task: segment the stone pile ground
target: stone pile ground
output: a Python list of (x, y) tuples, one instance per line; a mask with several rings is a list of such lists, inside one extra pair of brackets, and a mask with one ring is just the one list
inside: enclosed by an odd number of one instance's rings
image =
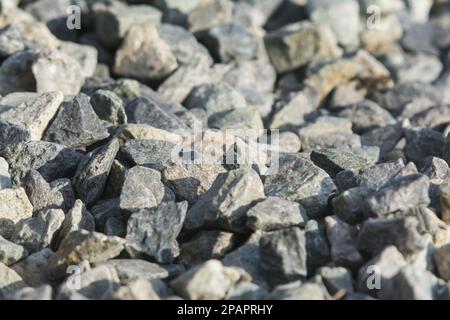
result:
[[(450, 1), (444, 0), (101, 0), (0, 0), (0, 299), (256, 299), (450, 299)], [(279, 130), (279, 159), (269, 158), (259, 161), (220, 163), (224, 155), (235, 155), (251, 145), (251, 141), (232, 136), (230, 149), (222, 149), (221, 132), (228, 129)], [(202, 124), (202, 146), (191, 153), (213, 148), (214, 163), (200, 161), (192, 164), (174, 162), (173, 150), (188, 139), (198, 124)], [(277, 170), (268, 174), (265, 167), (278, 160)]]

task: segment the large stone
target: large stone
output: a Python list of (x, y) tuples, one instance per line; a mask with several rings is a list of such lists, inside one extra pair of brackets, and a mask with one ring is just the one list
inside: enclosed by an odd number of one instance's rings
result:
[(97, 90), (91, 98), (91, 103), (94, 110), (100, 119), (107, 121), (115, 125), (119, 125), (127, 123), (127, 115), (126, 115), (122, 99), (113, 92), (106, 90)]
[(39, 172), (35, 170), (30, 170), (25, 178), (24, 182), (24, 186), (27, 193), (29, 199), (33, 207), (34, 212), (38, 212), (42, 210), (51, 209), (61, 209), (65, 208), (65, 199), (62, 193), (56, 188), (52, 188), (49, 183), (45, 180)]
[(126, 241), (127, 239), (127, 251), (133, 256), (138, 256), (140, 255), (152, 257), (159, 263), (171, 263), (179, 254), (179, 248), (176, 240), (181, 230), (186, 215), (187, 207), (187, 202), (183, 202), (178, 204), (174, 202), (163, 202), (158, 207), (151, 209), (143, 209), (133, 214), (128, 221)]
[(298, 203), (275, 197), (270, 197), (255, 205), (246, 213), (247, 219), (247, 226), (254, 231), (259, 230), (268, 232), (295, 226), (305, 226), (307, 221), (307, 214), (305, 209)]
[(60, 109), (56, 117), (45, 133), (44, 139), (53, 142), (63, 144), (69, 147), (78, 148), (82, 148), (90, 145), (96, 142), (107, 138), (109, 135), (104, 125), (95, 113), (89, 101), (89, 97), (83, 94), (79, 94), (72, 100), (63, 104)]
[(89, 206), (101, 197), (106, 186), (110, 170), (116, 155), (119, 149), (119, 144), (118, 140), (114, 139), (110, 143), (95, 150), (88, 154), (85, 158), (79, 165), (73, 181), (74, 187), (81, 199)]
[(0, 190), (0, 236), (4, 237), (8, 240), (12, 234), (14, 230), (15, 225), (24, 219), (30, 218), (32, 216), (33, 208), (23, 188), (16, 189), (8, 189)]
[(141, 80), (154, 81), (162, 80), (172, 73), (178, 66), (177, 61), (170, 48), (160, 37), (157, 29), (153, 24), (147, 23), (148, 24), (132, 25), (126, 35), (122, 46), (117, 53), (115, 63), (114, 69), (117, 74), (126, 77), (133, 77)]
[(310, 22), (301, 22), (289, 25), (279, 30), (273, 32), (267, 35), (264, 40), (267, 51), (271, 61), (278, 73), (283, 73), (288, 71), (292, 71), (309, 63), (315, 60), (330, 58), (338, 58), (342, 53), (338, 46), (331, 30), (327, 27), (323, 25), (314, 24)]
[(189, 211), (186, 218), (185, 228), (192, 229), (209, 226), (222, 228), (226, 230), (238, 232), (245, 232), (247, 229), (245, 225), (245, 215), (248, 209), (257, 201), (265, 198), (263, 185), (259, 176), (254, 170), (244, 168), (231, 171), (218, 177), (208, 192), (203, 195), (199, 199)]
[(307, 257), (305, 232), (296, 227), (275, 231), (263, 236), (260, 241), (260, 253), (261, 265), (267, 282), (273, 286), (303, 279), (307, 274)]
[(57, 112), (64, 98), (63, 94), (60, 92), (51, 92), (38, 95), (33, 94), (13, 93), (3, 97), (0, 101), (0, 119), (27, 128), (31, 135), (31, 140), (40, 140), (42, 137), (46, 128)]
[(300, 155), (282, 155), (280, 158), (279, 168), (278, 172), (273, 175), (266, 177), (264, 185), (265, 192), (267, 196), (271, 196), (278, 197), (293, 201), (298, 202), (305, 208), (309, 217), (316, 217), (324, 214), (327, 207), (329, 197), (336, 191), (336, 187), (332, 180), (325, 171), (316, 166), (310, 161), (299, 156)]
[(153, 208), (159, 205), (163, 199), (165, 191), (164, 186), (161, 181), (161, 176), (159, 172), (155, 170), (143, 167), (136, 166), (128, 170), (125, 175), (124, 183), (120, 197), (120, 208), (131, 212), (137, 209)]
[(393, 245), (403, 254), (408, 255), (416, 253), (424, 248), (425, 244), (424, 238), (418, 233), (418, 220), (414, 217), (407, 217), (405, 218), (383, 219), (369, 219), (363, 224), (358, 236), (357, 245), (360, 250), (372, 254), (377, 254), (379, 253), (388, 246)]

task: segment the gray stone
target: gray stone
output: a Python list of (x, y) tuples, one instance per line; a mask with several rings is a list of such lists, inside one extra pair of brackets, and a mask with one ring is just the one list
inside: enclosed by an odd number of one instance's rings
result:
[(301, 281), (295, 281), (290, 283), (278, 286), (272, 291), (271, 295), (271, 299), (280, 300), (326, 300), (330, 298), (325, 287), (321, 284), (313, 282), (308, 282), (304, 283)]
[(28, 256), (28, 251), (22, 246), (9, 241), (0, 236), (0, 263), (2, 263), (8, 266), (12, 265), (18, 262), (27, 256)]
[(203, 264), (190, 270), (173, 280), (170, 284), (175, 293), (186, 299), (197, 300), (217, 300), (224, 299), (228, 294), (234, 285), (242, 281), (249, 282), (250, 278), (247, 274), (240, 269), (232, 267), (224, 267), (220, 261), (216, 260), (209, 260)]
[(444, 147), (445, 143), (445, 139), (443, 135), (439, 132), (431, 129), (425, 128), (414, 128), (405, 130), (406, 142), (405, 153), (409, 160), (414, 162), (420, 167), (426, 164), (425, 160), (426, 161), (428, 157), (442, 157), (442, 151)]
[(332, 200), (333, 213), (341, 220), (351, 225), (357, 225), (372, 216), (369, 213), (369, 206), (366, 200), (374, 191), (369, 189), (365, 187), (356, 187), (348, 189)]
[(367, 146), (376, 146), (380, 148), (381, 154), (384, 157), (390, 152), (392, 151), (403, 136), (404, 131), (400, 123), (395, 125), (390, 125), (383, 127), (374, 129), (367, 132), (361, 136), (361, 141), (362, 145)]
[(121, 210), (120, 205), (120, 198), (119, 197), (100, 201), (90, 208), (90, 211), (94, 218), (96, 227), (99, 231), (104, 230), (106, 222), (111, 218), (117, 219), (125, 223), (131, 214)]
[(51, 182), (50, 185), (51, 189), (58, 190), (62, 195), (64, 199), (64, 202), (63, 209), (65, 212), (72, 208), (77, 198), (77, 197), (74, 190), (72, 186), (71, 180), (66, 178), (61, 178), (63, 179), (58, 179)]
[(247, 229), (245, 225), (245, 215), (248, 209), (256, 202), (265, 198), (263, 185), (259, 176), (254, 170), (244, 168), (231, 171), (218, 177), (212, 186), (210, 190), (203, 195), (199, 199), (189, 211), (186, 218), (185, 228), (192, 229), (209, 226), (222, 228), (226, 230), (237, 232), (245, 232)]
[(255, 301), (268, 300), (270, 297), (269, 293), (263, 288), (253, 283), (241, 282), (232, 288), (232, 289), (228, 295), (227, 300), (253, 300)]
[(247, 211), (247, 226), (254, 231), (259, 230), (268, 232), (295, 226), (305, 227), (307, 220), (307, 216), (306, 211), (300, 204), (290, 201), (275, 197), (269, 197), (256, 205)]
[(339, 113), (339, 116), (347, 119), (351, 121), (353, 125), (352, 128), (354, 132), (362, 134), (363, 133), (371, 130), (377, 128), (395, 124), (396, 122), (390, 113), (384, 109), (374, 102), (369, 100), (365, 100), (351, 106), (347, 107)]
[(0, 190), (0, 236), (9, 239), (14, 230), (16, 224), (20, 222), (22, 219), (26, 219), (31, 217), (33, 212), (33, 208), (23, 188), (16, 189), (8, 189)]
[(58, 245), (55, 247), (58, 247), (62, 240), (63, 240), (71, 233), (75, 231), (80, 230), (95, 231), (95, 221), (92, 215), (86, 208), (84, 204), (81, 200), (76, 200), (74, 207), (69, 210), (65, 217), (58, 234)]
[(98, 148), (87, 155), (80, 163), (74, 177), (73, 182), (74, 187), (81, 199), (88, 205), (92, 204), (101, 197), (105, 189), (111, 167), (116, 155), (119, 150), (119, 143), (116, 138), (107, 144)]
[(44, 139), (51, 142), (60, 143), (72, 148), (82, 148), (90, 145), (96, 142), (107, 138), (109, 135), (104, 125), (96, 115), (89, 101), (89, 97), (83, 94), (79, 94), (72, 100), (63, 104), (60, 109), (56, 117), (45, 133)]
[(367, 202), (371, 213), (377, 216), (384, 216), (398, 211), (421, 206), (427, 206), (430, 204), (430, 200), (428, 192), (429, 186), (429, 178), (423, 175), (411, 175), (395, 179), (393, 182), (389, 183), (378, 191), (367, 198)]
[(54, 254), (51, 249), (46, 248), (40, 251), (30, 255), (24, 259), (17, 263), (12, 266), (13, 270), (18, 273), (29, 286), (34, 287), (38, 287), (49, 283), (53, 283), (50, 276), (49, 265), (49, 260)]
[(190, 109), (195, 108), (202, 108), (207, 112), (208, 118), (215, 116), (221, 116), (225, 113), (238, 109), (243, 109), (247, 108), (247, 104), (243, 96), (235, 89), (231, 85), (221, 82), (217, 83), (207, 84), (198, 86), (193, 89), (185, 102), (185, 106)]
[(157, 29), (151, 22), (146, 24), (134, 25), (129, 28), (121, 47), (116, 54), (114, 70), (120, 76), (136, 78), (141, 80), (150, 81), (157, 81), (162, 80), (168, 76), (177, 69), (178, 65), (176, 58), (165, 41), (161, 39)]
[(372, 254), (377, 254), (379, 253), (388, 246), (393, 245), (403, 254), (408, 255), (416, 253), (424, 248), (425, 244), (424, 239), (417, 230), (418, 222), (417, 218), (411, 217), (404, 218), (384, 219), (369, 219), (363, 224), (358, 236), (357, 245), (360, 250)]
[(181, 251), (179, 261), (189, 266), (196, 265), (211, 259), (221, 259), (229, 251), (233, 248), (236, 242), (236, 238), (232, 233), (217, 231), (200, 231), (194, 238), (184, 243), (180, 247)]
[(357, 234), (357, 230), (356, 228), (345, 223), (338, 218), (333, 216), (330, 216), (325, 218), (326, 233), (331, 247), (331, 259), (336, 265), (355, 270), (359, 268), (364, 261), (362, 256), (356, 246)]
[(143, 255), (153, 258), (160, 263), (171, 263), (179, 254), (179, 248), (176, 240), (181, 230), (186, 215), (187, 207), (187, 202), (178, 203), (172, 202), (164, 202), (154, 208), (143, 209), (133, 214), (128, 221), (126, 238), (127, 242), (127, 251), (133, 256)]
[(131, 281), (126, 285), (119, 288), (114, 294), (114, 300), (142, 300), (146, 301), (153, 300), (160, 300), (160, 296), (155, 291), (151, 283), (144, 279), (138, 279)]
[(175, 164), (164, 169), (162, 173), (163, 179), (171, 188), (180, 199), (186, 200), (190, 203), (193, 204), (205, 193), (211, 188), (218, 175), (226, 172), (225, 168), (221, 165), (217, 164), (206, 165), (198, 164), (193, 164), (189, 165), (185, 164)]
[(124, 105), (122, 99), (115, 94), (114, 92), (106, 90), (97, 90), (91, 98), (91, 103), (94, 110), (100, 119), (107, 121), (115, 125), (119, 125), (127, 123), (127, 116), (125, 112)]
[(129, 123), (144, 124), (149, 125), (155, 128), (165, 130), (171, 132), (182, 129), (187, 129), (187, 126), (175, 115), (170, 113), (154, 100), (145, 97), (141, 97), (132, 101), (126, 105), (126, 111)]
[(309, 217), (315, 217), (323, 215), (328, 204), (329, 197), (336, 191), (336, 187), (332, 180), (325, 171), (316, 166), (310, 161), (298, 155), (281, 155), (280, 160), (279, 169), (276, 174), (266, 177), (264, 185), (264, 190), (267, 196), (273, 196), (282, 198), (293, 201), (299, 202), (306, 210)]
[(153, 140), (130, 140), (125, 142), (121, 149), (120, 155), (127, 161), (134, 165), (138, 165), (148, 167), (157, 170), (162, 170), (172, 165), (174, 161), (173, 159), (173, 152), (177, 150), (176, 145), (170, 142), (152, 139)]
[(263, 276), (263, 272), (261, 267), (261, 263), (259, 250), (260, 246), (260, 239), (263, 233), (259, 232), (254, 232), (250, 237), (243, 245), (239, 247), (235, 250), (225, 255), (222, 261), (225, 266), (231, 266), (240, 268), (246, 271), (252, 277), (252, 281), (256, 284), (264, 288), (268, 288), (267, 282)]
[(127, 32), (133, 24), (148, 23), (158, 24), (161, 20), (162, 15), (160, 11), (150, 6), (142, 5), (127, 6), (121, 2), (115, 1), (110, 5), (106, 5), (102, 3), (99, 3), (94, 6), (95, 24), (96, 34), (102, 44), (107, 47), (115, 47), (119, 45), (121, 41), (125, 36)]
[(38, 212), (42, 210), (51, 209), (60, 209), (64, 208), (65, 204), (64, 205), (65, 200), (63, 196), (59, 190), (51, 187), (38, 171), (34, 170), (30, 170), (24, 180), (24, 186), (27, 193), (29, 199), (33, 207), (34, 212)]
[(96, 48), (92, 46), (79, 44), (73, 42), (63, 41), (60, 47), (60, 51), (76, 60), (80, 65), (83, 71), (84, 77), (93, 77), (97, 67), (98, 57), (98, 53)]
[(307, 64), (315, 59), (328, 58), (337, 58), (341, 55), (341, 51), (338, 47), (332, 31), (327, 26), (314, 24), (310, 22), (301, 22), (288, 25), (283, 28), (268, 34), (264, 39), (266, 49), (271, 61), (278, 73), (283, 73), (288, 71), (292, 71)]
[(275, 231), (263, 236), (260, 241), (260, 252), (261, 266), (266, 279), (269, 284), (273, 286), (301, 279), (307, 276), (307, 257), (305, 232), (296, 227), (286, 229)]
[(57, 112), (64, 98), (63, 94), (60, 92), (51, 92), (48, 93), (25, 96), (21, 93), (12, 93), (4, 97), (0, 101), (0, 119), (26, 128), (30, 133), (32, 140), (41, 140), (45, 130)]
[(312, 151), (311, 156), (311, 160), (318, 166), (326, 171), (330, 176), (334, 178), (339, 172), (346, 170), (356, 170), (364, 168), (372, 164), (351, 149), (343, 148), (337, 148), (335, 149), (323, 149), (316, 151)]
[(316, 220), (309, 220), (305, 228), (306, 245), (307, 259), (307, 265), (308, 275), (314, 274), (316, 269), (327, 264), (330, 260), (330, 250), (326, 234), (323, 225), (319, 224)]
[(34, 217), (22, 220), (15, 226), (15, 230), (11, 236), (11, 241), (26, 248), (29, 253), (35, 253), (51, 245), (54, 240), (56, 240), (55, 236), (64, 221), (64, 212), (59, 209), (48, 209), (40, 212)]
[(240, 24), (224, 24), (213, 27), (204, 33), (200, 38), (201, 41), (210, 51), (215, 60), (222, 63), (228, 63), (232, 61), (247, 60), (252, 60), (256, 59), (259, 45), (259, 41), (257, 37)]
[(31, 140), (31, 134), (25, 127), (19, 126), (0, 120), (0, 155), (5, 158), (8, 162), (12, 160), (17, 154), (20, 150), (24, 143)]
[(43, 176), (45, 180), (50, 181), (61, 178), (72, 177), (79, 163), (84, 157), (84, 155), (72, 149), (59, 144), (41, 141), (30, 141), (25, 144), (13, 162), (10, 162), (10, 173), (15, 183), (20, 184), (22, 180), (31, 169), (35, 169)]
[(164, 186), (161, 181), (161, 176), (159, 172), (155, 170), (143, 167), (136, 166), (128, 170), (125, 175), (125, 179), (120, 198), (120, 208), (124, 210), (132, 212), (134, 210), (138, 209), (153, 208), (159, 205), (163, 200), (165, 191)]

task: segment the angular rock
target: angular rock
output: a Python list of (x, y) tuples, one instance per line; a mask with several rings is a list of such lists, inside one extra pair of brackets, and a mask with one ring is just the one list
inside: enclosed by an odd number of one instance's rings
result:
[(149, 281), (156, 279), (163, 279), (169, 277), (169, 272), (163, 267), (157, 264), (149, 262), (144, 260), (136, 259), (113, 259), (108, 261), (93, 264), (96, 266), (106, 266), (115, 269), (120, 280), (124, 284), (137, 279), (145, 279)]
[(2, 263), (8, 266), (12, 265), (18, 262), (27, 256), (28, 256), (28, 251), (22, 246), (9, 241), (0, 236), (0, 263)]
[(257, 201), (265, 198), (263, 185), (258, 175), (254, 170), (244, 168), (231, 171), (218, 177), (210, 189), (202, 196), (199, 199), (189, 211), (186, 217), (185, 228), (192, 229), (209, 226), (222, 228), (226, 230), (237, 232), (245, 232), (247, 229), (245, 225), (245, 215), (248, 209)]
[(203, 1), (187, 14), (187, 24), (189, 32), (200, 32), (211, 28), (215, 26), (223, 23), (227, 23), (231, 22), (233, 13), (233, 3), (228, 0), (220, 0), (216, 1)]
[(120, 209), (132, 212), (134, 210), (138, 209), (153, 208), (159, 205), (163, 199), (165, 191), (164, 186), (161, 181), (161, 176), (159, 172), (155, 170), (143, 167), (136, 166), (128, 170), (125, 175), (124, 183), (120, 197)]
[(19, 274), (23, 279), (27, 285), (34, 287), (38, 287), (45, 284), (53, 283), (50, 277), (49, 266), (49, 260), (54, 254), (51, 249), (46, 248), (40, 251), (30, 255), (24, 259), (10, 267)]
[(328, 290), (328, 291), (332, 296), (340, 292), (353, 293), (354, 289), (353, 290), (352, 276), (350, 270), (340, 267), (330, 268), (332, 267), (324, 267), (319, 270), (319, 273), (322, 278), (324, 283)]
[(325, 211), (328, 204), (329, 197), (336, 191), (336, 187), (331, 178), (323, 170), (316, 166), (310, 161), (303, 158), (297, 155), (282, 155), (280, 158), (279, 170), (276, 174), (266, 177), (264, 185), (264, 190), (267, 196), (278, 197), (288, 200), (298, 202), (306, 209), (309, 217), (316, 217), (322, 215)]
[(434, 258), (439, 276), (443, 279), (449, 282), (450, 278), (450, 243), (439, 248), (435, 253)]
[(151, 23), (135, 25), (130, 27), (120, 48), (116, 55), (114, 70), (120, 76), (137, 78), (141, 80), (152, 81), (162, 80), (176, 70), (178, 66), (177, 61), (170, 48), (160, 37), (157, 28)]
[(28, 173), (24, 181), (24, 185), (29, 199), (33, 207), (34, 212), (38, 212), (42, 210), (51, 209), (60, 209), (64, 208), (65, 198), (58, 189), (51, 187), (38, 171), (32, 169)]
[(19, 188), (17, 189), (8, 189), (0, 190), (0, 236), (9, 239), (14, 231), (15, 225), (21, 221), (22, 219), (26, 219), (32, 217), (33, 208), (23, 188)]
[(417, 218), (411, 217), (404, 218), (384, 219), (370, 219), (363, 224), (358, 236), (357, 245), (359, 250), (372, 254), (377, 254), (379, 253), (388, 246), (393, 245), (404, 255), (410, 255), (416, 253), (424, 248), (425, 244), (424, 240), (417, 230), (418, 222)]
[(346, 170), (356, 170), (364, 168), (371, 164), (364, 158), (360, 156), (351, 149), (341, 148), (337, 148), (335, 149), (324, 149), (317, 151), (312, 151), (311, 156), (311, 160), (318, 166), (326, 171), (330, 176), (334, 178), (339, 172)]
[(442, 157), (442, 151), (445, 144), (445, 140), (443, 136), (440, 132), (431, 129), (423, 128), (414, 128), (405, 130), (406, 141), (405, 154), (409, 160), (414, 162), (420, 167), (424, 165), (428, 157)]
[(265, 275), (267, 282), (273, 286), (301, 279), (307, 276), (307, 268), (306, 264), (307, 260), (306, 243), (305, 232), (296, 227), (292, 227), (287, 229), (276, 231), (263, 236), (260, 241), (260, 248), (261, 266)]
[(64, 98), (63, 94), (60, 92), (51, 92), (38, 95), (30, 95), (30, 96), (17, 93), (13, 93), (3, 97), (0, 101), (0, 119), (10, 123), (25, 127), (30, 133), (32, 140), (40, 140), (42, 137), (46, 128), (57, 112)]
[(53, 142), (63, 144), (69, 147), (76, 148), (82, 148), (90, 145), (96, 142), (107, 138), (109, 135), (104, 125), (96, 115), (89, 101), (89, 97), (83, 94), (79, 94), (72, 100), (63, 104), (60, 109), (56, 117), (45, 133), (44, 139)]
[(127, 115), (126, 115), (122, 99), (115, 94), (114, 92), (106, 90), (97, 90), (91, 98), (91, 103), (94, 110), (100, 119), (107, 121), (115, 125), (119, 125), (127, 123)]
[(10, 298), (16, 291), (21, 289), (26, 286), (21, 277), (13, 270), (9, 268), (4, 264), (0, 262), (0, 298), (5, 300)]
[(74, 177), (73, 182), (74, 187), (83, 202), (90, 205), (101, 197), (105, 189), (111, 167), (116, 155), (119, 150), (119, 141), (115, 139), (107, 144), (89, 153), (79, 165)]
[(306, 211), (300, 204), (279, 198), (273, 197), (269, 197), (256, 205), (247, 211), (247, 226), (254, 231), (259, 230), (268, 232), (295, 226), (305, 226), (307, 221), (307, 216)]
[(138, 165), (162, 171), (164, 169), (172, 165), (177, 158), (178, 155), (173, 153), (177, 150), (177, 146), (169, 142), (161, 140), (130, 140), (125, 142), (121, 149), (120, 153), (123, 159), (124, 159), (133, 165)]
[(127, 242), (127, 251), (133, 256), (143, 255), (153, 258), (160, 263), (171, 263), (173, 259), (179, 255), (179, 248), (176, 240), (181, 230), (186, 215), (187, 207), (187, 202), (182, 202), (177, 204), (174, 202), (164, 202), (152, 209), (149, 208), (133, 213), (128, 221), (126, 238)]
[(81, 200), (76, 200), (74, 207), (69, 210), (65, 217), (58, 234), (58, 244), (56, 247), (72, 232), (80, 230), (95, 231), (95, 222), (94, 218), (90, 212), (86, 208), (84, 204)]

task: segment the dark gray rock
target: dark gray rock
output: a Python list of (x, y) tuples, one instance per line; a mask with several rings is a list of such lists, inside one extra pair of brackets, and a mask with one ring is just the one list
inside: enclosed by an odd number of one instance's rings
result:
[(0, 236), (0, 262), (8, 266), (12, 265), (27, 257), (28, 255), (28, 251), (22, 246), (9, 241), (4, 238)]
[(383, 157), (393, 150), (402, 137), (403, 137), (404, 131), (400, 123), (379, 128), (373, 129), (365, 133), (361, 137), (361, 141), (362, 145), (367, 146), (376, 146), (380, 148), (381, 154)]
[(83, 94), (80, 94), (70, 101), (63, 104), (60, 109), (56, 117), (45, 133), (44, 140), (62, 144), (63, 144), (69, 147), (78, 148), (86, 147), (96, 142), (107, 138), (109, 135), (104, 125), (96, 115), (89, 101), (89, 97)]
[(305, 228), (306, 245), (307, 259), (307, 265), (308, 275), (314, 274), (316, 269), (327, 264), (330, 260), (330, 250), (326, 234), (323, 225), (319, 224), (316, 220), (309, 220)]
[(94, 110), (100, 119), (107, 121), (115, 125), (119, 125), (127, 123), (127, 116), (124, 108), (124, 104), (121, 98), (117, 96), (114, 92), (106, 90), (97, 90), (91, 98), (91, 103)]
[(374, 191), (365, 187), (357, 187), (348, 189), (332, 200), (333, 213), (341, 220), (351, 225), (355, 225), (360, 223), (369, 218), (370, 216), (369, 206), (367, 202), (367, 199)]
[(303, 279), (307, 274), (307, 257), (305, 232), (296, 227), (292, 227), (287, 229), (276, 231), (263, 236), (260, 241), (260, 253), (261, 265), (267, 282), (273, 286), (294, 281)]
[(0, 120), (0, 155), (6, 159), (9, 163), (14, 158), (26, 142), (31, 140), (31, 134), (26, 128), (7, 122)]
[(312, 151), (311, 156), (311, 160), (318, 166), (326, 171), (330, 176), (334, 178), (339, 172), (346, 170), (358, 170), (366, 167), (372, 164), (364, 158), (360, 156), (351, 149), (343, 148), (338, 148), (336, 149), (324, 149), (316, 151)]
[(420, 168), (426, 165), (427, 158), (436, 157), (442, 157), (442, 151), (444, 147), (445, 143), (445, 139), (443, 135), (439, 132), (432, 129), (424, 128), (415, 128), (411, 129), (405, 129), (406, 142), (405, 153), (409, 160), (417, 164)]
[(264, 190), (267, 196), (271, 196), (278, 197), (293, 201), (299, 202), (306, 210), (309, 217), (315, 217), (323, 215), (328, 205), (328, 198), (336, 191), (336, 187), (332, 180), (325, 171), (316, 166), (312, 162), (297, 155), (280, 155), (279, 171), (273, 175), (266, 177), (264, 185)]
[(24, 186), (30, 201), (33, 206), (33, 210), (37, 212), (48, 209), (63, 209), (65, 206), (65, 201), (64, 197), (58, 189), (51, 187), (38, 171), (34, 170), (30, 170), (25, 178), (24, 182)]
[(90, 206), (101, 197), (105, 189), (111, 167), (116, 155), (119, 150), (119, 143), (116, 138), (107, 144), (98, 148), (87, 155), (80, 163), (74, 177), (73, 182), (74, 187), (83, 202)]
[(10, 173), (15, 183), (20, 184), (22, 180), (26, 175), (30, 169), (35, 169), (43, 176), (45, 180), (50, 181), (62, 178), (71, 178), (75, 172), (80, 162), (84, 157), (84, 155), (72, 149), (59, 144), (42, 141), (30, 141), (25, 144), (17, 156), (14, 162), (10, 162)]
[(187, 202), (178, 203), (172, 202), (164, 202), (154, 208), (143, 209), (133, 214), (128, 221), (127, 232), (127, 251), (133, 256), (138, 256), (143, 255), (153, 258), (160, 263), (171, 263), (179, 254), (179, 248), (176, 240), (181, 230), (186, 215), (187, 207)]
[(157, 170), (162, 170), (172, 165), (174, 161), (173, 156), (174, 151), (176, 151), (176, 145), (170, 142), (161, 140), (127, 140), (121, 148), (120, 155), (127, 161), (134, 165), (138, 165), (148, 167)]

